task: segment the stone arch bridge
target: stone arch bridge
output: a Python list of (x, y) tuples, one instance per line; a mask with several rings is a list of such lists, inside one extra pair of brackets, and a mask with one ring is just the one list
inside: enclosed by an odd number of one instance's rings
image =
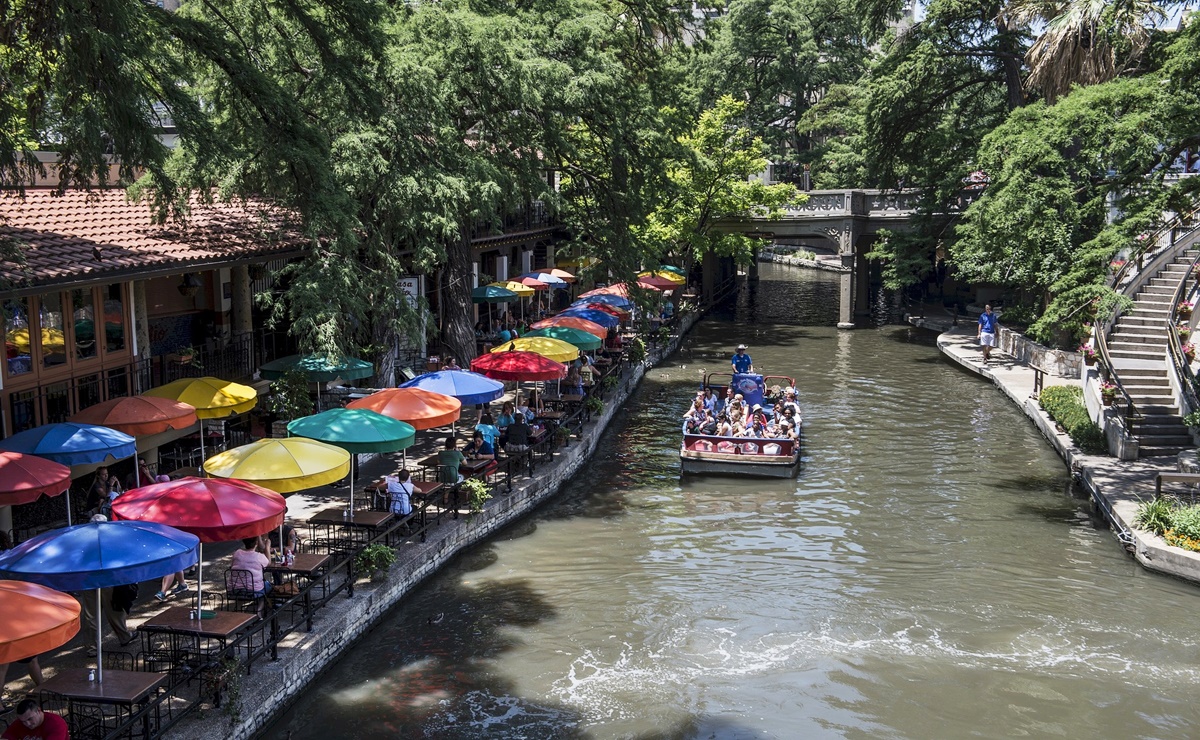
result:
[[(901, 231), (909, 228), (922, 193), (919, 189), (889, 190), (808, 190), (806, 203), (786, 206), (782, 218), (773, 221), (765, 218), (718, 222), (717, 227), (725, 231), (748, 233), (775, 240), (792, 240), (816, 242), (830, 246), (836, 251), (846, 272), (842, 275), (840, 297), (839, 328), (854, 328), (854, 317), (869, 314), (868, 293), (871, 272), (865, 256), (882, 230)], [(952, 219), (978, 195), (966, 190), (942, 217)]]

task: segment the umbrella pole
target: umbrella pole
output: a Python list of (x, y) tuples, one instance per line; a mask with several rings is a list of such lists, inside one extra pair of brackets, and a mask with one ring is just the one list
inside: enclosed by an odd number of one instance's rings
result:
[(101, 606), (102, 598), (102, 589), (96, 588), (96, 611), (95, 615), (96, 627), (97, 662), (98, 676), (98, 682), (103, 683), (103, 670), (102, 639), (101, 626), (103, 619)]
[(349, 497), (351, 518), (353, 517), (354, 511), (354, 471), (356, 459), (356, 455), (352, 454), (351, 455), (349, 470), (349, 476), (350, 490)]
[(205, 460), (204, 451), (204, 430), (203, 419), (199, 419), (198, 421), (200, 437), (200, 448), (201, 456), (198, 469), (199, 477), (204, 478), (204, 464)]
[(197, 618), (201, 618), (203, 591), (203, 542), (200, 542), (198, 548), (197, 577)]
[(67, 516), (68, 526), (72, 526), (72, 510), (70, 496), (70, 488), (68, 487), (65, 492), (67, 509)]

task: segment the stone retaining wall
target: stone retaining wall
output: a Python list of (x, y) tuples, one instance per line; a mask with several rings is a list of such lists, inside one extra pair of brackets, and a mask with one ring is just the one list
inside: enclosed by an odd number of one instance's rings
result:
[(338, 596), (318, 612), (312, 633), (297, 632), (281, 644), (279, 661), (257, 661), (251, 674), (243, 679), (241, 717), (232, 727), (224, 713), (211, 712), (206, 716), (189, 718), (166, 734), (172, 738), (249, 738), (266, 727), (328, 667), (388, 613), (406, 594), (448, 562), (453, 556), (537, 508), (557, 492), (590, 459), (612, 417), (634, 391), (647, 370), (675, 351), (702, 314), (694, 313), (681, 318), (679, 335), (660, 351), (652, 352), (645, 364), (631, 368), (605, 404), (604, 411), (585, 426), (586, 437), (560, 449), (557, 462), (539, 466), (536, 477), (514, 480), (512, 492), (496, 491), (480, 514), (451, 519), (429, 530), (426, 543), (402, 546), (387, 579), (380, 582), (358, 582), (352, 599)]

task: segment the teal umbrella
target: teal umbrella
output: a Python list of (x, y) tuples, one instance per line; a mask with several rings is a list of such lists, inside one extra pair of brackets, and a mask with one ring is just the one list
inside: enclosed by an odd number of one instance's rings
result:
[(547, 337), (557, 339), (571, 344), (584, 351), (596, 350), (602, 347), (603, 340), (588, 332), (564, 326), (552, 326), (528, 332), (524, 337)]
[[(353, 455), (364, 453), (384, 453), (404, 450), (414, 443), (416, 430), (412, 425), (366, 409), (335, 408), (295, 420), (286, 425), (289, 434), (324, 442), (341, 448)], [(350, 481), (350, 506), (353, 511), (354, 483), (354, 466), (351, 464)]]
[(678, 267), (669, 265), (660, 265), (659, 270), (662, 271), (666, 271), (686, 277), (686, 272), (682, 269)]
[(514, 301), (518, 299), (517, 294), (512, 291), (493, 285), (485, 285), (473, 289), (471, 295), (473, 303), (506, 303)]
[(262, 378), (269, 380), (277, 380), (290, 371), (296, 370), (304, 374), (309, 382), (326, 382), (338, 379), (353, 380), (367, 378), (374, 374), (374, 366), (369, 362), (358, 358), (346, 357), (332, 359), (323, 355), (311, 354), (309, 355), (291, 355), (264, 364), (260, 368)]

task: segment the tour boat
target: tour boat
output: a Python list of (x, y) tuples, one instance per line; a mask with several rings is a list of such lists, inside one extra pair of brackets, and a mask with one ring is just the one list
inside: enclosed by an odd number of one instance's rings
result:
[[(802, 426), (796, 429), (796, 440), (787, 439), (735, 437), (689, 433), (685, 426), (680, 451), (681, 473), (720, 474), (786, 478), (796, 476), (800, 463)], [(705, 376), (704, 389), (712, 388), (723, 400), (727, 387), (742, 395), (748, 409), (760, 403), (766, 411), (777, 399), (773, 394), (794, 386), (794, 379), (784, 376), (765, 376), (754, 374), (711, 373)]]

